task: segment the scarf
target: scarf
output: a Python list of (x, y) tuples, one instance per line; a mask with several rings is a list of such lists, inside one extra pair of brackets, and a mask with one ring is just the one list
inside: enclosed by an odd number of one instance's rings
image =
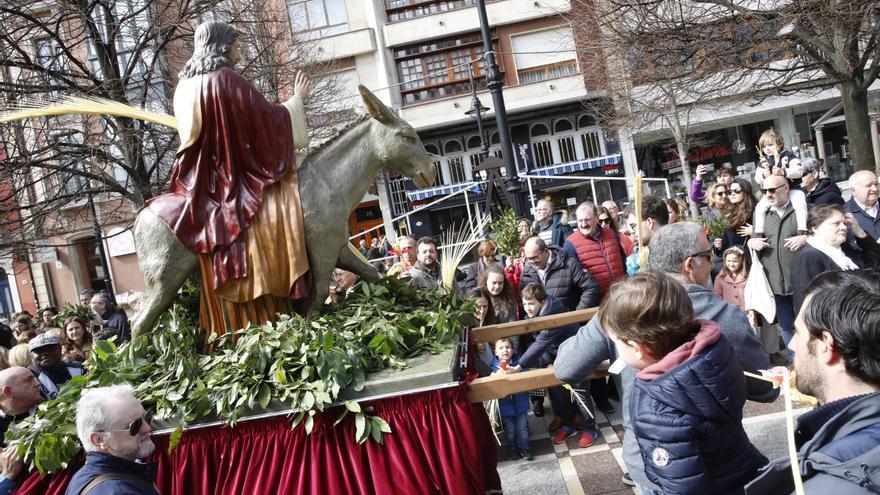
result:
[(845, 254), (839, 246), (837, 247), (831, 246), (819, 240), (814, 236), (810, 236), (807, 240), (808, 244), (827, 256), (844, 271), (860, 269), (855, 263)]

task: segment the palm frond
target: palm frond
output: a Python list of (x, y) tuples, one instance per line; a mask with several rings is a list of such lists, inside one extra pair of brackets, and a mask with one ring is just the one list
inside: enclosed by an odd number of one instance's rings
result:
[(444, 251), (441, 261), (441, 270), (444, 286), (448, 289), (452, 289), (455, 278), (456, 270), (462, 260), (483, 238), (482, 233), (490, 222), (489, 216), (485, 216), (477, 223), (476, 228), (469, 224), (458, 230), (451, 229), (444, 232), (441, 236), (441, 246), (451, 246)]
[(7, 123), (12, 121), (38, 117), (47, 117), (78, 114), (112, 115), (146, 121), (176, 129), (177, 125), (176, 119), (170, 115), (141, 108), (137, 108), (123, 103), (103, 98), (84, 96), (69, 96), (59, 99), (26, 102), (20, 105), (18, 109), (3, 111), (0, 115), (0, 123)]

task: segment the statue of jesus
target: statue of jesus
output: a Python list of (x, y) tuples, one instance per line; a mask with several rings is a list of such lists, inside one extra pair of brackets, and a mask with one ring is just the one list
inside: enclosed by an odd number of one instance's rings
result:
[(238, 32), (225, 22), (210, 21), (197, 26), (194, 53), (182, 70), (174, 97), (174, 109), (181, 143), (173, 166), (169, 192), (150, 201), (147, 206), (167, 224), (186, 247), (198, 254), (202, 281), (200, 324), (206, 332), (223, 333), (245, 327), (249, 321), (257, 324), (275, 319), (275, 313), (293, 313), (295, 300), (309, 296), (308, 261), (303, 234), (303, 221), (296, 174), (295, 149), (308, 146), (304, 108), (310, 82), (301, 72), (296, 75), (293, 96), (282, 104), (273, 104), (233, 68), (240, 58)]

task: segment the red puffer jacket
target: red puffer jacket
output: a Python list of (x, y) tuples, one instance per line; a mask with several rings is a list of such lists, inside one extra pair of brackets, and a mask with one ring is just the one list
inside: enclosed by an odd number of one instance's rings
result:
[(597, 281), (600, 287), (602, 298), (607, 293), (612, 283), (625, 276), (625, 260), (620, 243), (612, 229), (601, 228), (598, 240), (591, 236), (584, 236), (578, 229), (567, 238), (564, 244), (564, 249), (569, 255), (578, 259), (583, 267), (589, 271)]

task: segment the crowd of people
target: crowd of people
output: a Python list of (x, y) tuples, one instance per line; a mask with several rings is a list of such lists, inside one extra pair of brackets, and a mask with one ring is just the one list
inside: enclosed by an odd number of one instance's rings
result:
[[(87, 321), (80, 316), (72, 315), (62, 318), (55, 307), (41, 308), (36, 319), (26, 311), (13, 316), (10, 327), (0, 326), (0, 436), (0, 495), (12, 493), (17, 486), (16, 479), (25, 468), (14, 447), (8, 448), (4, 437), (11, 425), (34, 414), (39, 403), (55, 398), (61, 387), (73, 378), (84, 373), (83, 363), (90, 357), (95, 340), (112, 338), (118, 343), (131, 339), (131, 332), (127, 317), (107, 294), (87, 289), (80, 294), (80, 304), (90, 308), (92, 318)], [(106, 398), (120, 401), (90, 420), (88, 433), (80, 427), (80, 439), (97, 435), (106, 439), (102, 444), (96, 439), (90, 446), (83, 442), (88, 453), (87, 466), (102, 452), (123, 458), (134, 464), (136, 458), (129, 455), (126, 444), (134, 441), (115, 434), (120, 430), (95, 428), (106, 428), (128, 412), (125, 408), (119, 409), (127, 394), (114, 387)], [(91, 490), (92, 494), (119, 493), (111, 489), (122, 481), (108, 482)], [(131, 434), (141, 444), (149, 440), (149, 425)], [(102, 401), (87, 402), (90, 410)], [(141, 491), (132, 491), (124, 493), (156, 493)], [(129, 400), (134, 398), (128, 389)], [(101, 462), (108, 462), (105, 457)]]
[[(556, 444), (580, 433), (579, 446), (590, 446), (595, 437), (591, 408), (613, 410), (608, 395), (620, 396), (625, 430), (623, 456), (626, 467), (625, 483), (638, 486), (642, 493), (791, 493), (794, 485), (786, 460), (770, 461), (752, 445), (741, 424), (745, 401), (773, 402), (780, 392), (769, 383), (744, 376), (779, 364), (795, 369), (798, 389), (817, 398), (821, 406), (797, 419), (798, 445), (808, 493), (880, 493), (880, 335), (875, 332), (880, 306), (880, 256), (877, 175), (868, 171), (855, 172), (848, 180), (852, 197), (847, 201), (816, 159), (800, 160), (785, 148), (781, 136), (772, 129), (761, 136), (759, 166), (755, 178), (736, 177), (731, 168), (718, 169), (715, 182), (707, 183), (708, 171), (700, 166), (687, 196), (700, 210), (702, 221), (691, 217), (689, 204), (645, 195), (637, 218), (634, 204), (621, 213), (615, 203), (581, 203), (574, 212), (574, 227), (546, 198), (536, 203), (533, 222), (522, 220), (520, 258), (496, 259), (491, 240), (479, 244), (479, 261), (470, 267), (468, 298), (475, 300), (478, 326), (526, 318), (598, 306), (598, 314), (583, 327), (566, 326), (478, 348), (487, 373), (512, 373), (553, 364), (556, 376), (582, 393), (583, 401), (572, 401), (568, 392), (549, 391), (554, 418), (549, 427)], [(498, 400), (512, 459), (531, 458), (528, 445), (526, 392)], [(605, 362), (615, 363), (611, 391), (603, 390), (604, 380), (587, 379)], [(532, 403), (532, 414), (543, 414), (543, 396)], [(509, 311), (511, 301), (521, 309)]]

